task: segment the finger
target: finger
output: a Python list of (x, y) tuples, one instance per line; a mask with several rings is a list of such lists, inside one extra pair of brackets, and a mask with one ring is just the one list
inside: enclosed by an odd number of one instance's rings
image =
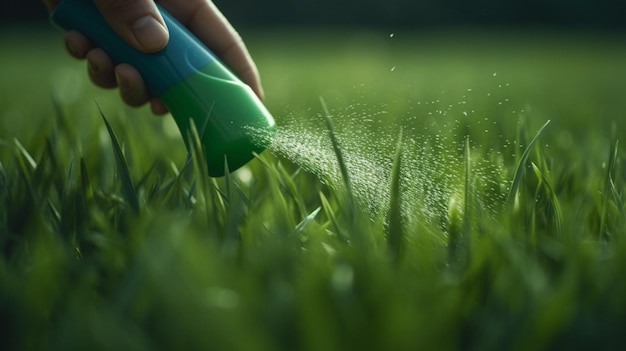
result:
[(64, 37), (66, 49), (73, 57), (80, 59), (84, 59), (89, 51), (95, 47), (84, 35), (77, 31), (67, 31)]
[(149, 102), (150, 102), (151, 110), (155, 115), (163, 115), (167, 113), (168, 109), (165, 105), (160, 99), (156, 98), (151, 98)]
[(209, 0), (189, 0), (185, 1), (171, 0), (163, 0), (159, 3), (192, 32), (232, 69), (236, 75), (251, 87), (261, 99), (264, 95), (258, 70), (247, 49), (241, 37), (238, 33), (216, 6)]
[(121, 64), (115, 67), (115, 75), (117, 84), (119, 87), (119, 91), (123, 101), (130, 106), (137, 107), (143, 105), (149, 101), (150, 96), (146, 88), (143, 80), (139, 72), (132, 66), (128, 64)]
[(153, 0), (93, 0), (97, 7), (116, 33), (131, 45), (137, 49), (147, 53), (155, 52), (165, 47), (169, 39), (169, 34), (165, 24)]
[(113, 64), (108, 55), (100, 48), (95, 48), (87, 52), (86, 56), (88, 63), (88, 74), (92, 82), (97, 85), (104, 88), (113, 88), (117, 86), (113, 69)]

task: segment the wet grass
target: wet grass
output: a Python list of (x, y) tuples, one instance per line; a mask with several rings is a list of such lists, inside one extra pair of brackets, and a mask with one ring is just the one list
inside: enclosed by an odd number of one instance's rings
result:
[(308, 34), (250, 36), (250, 45), (264, 77), (268, 106), (291, 141), (266, 151), (241, 170), (219, 179), (208, 179), (197, 132), (193, 127), (186, 147), (169, 119), (149, 117), (147, 110), (123, 107), (114, 92), (103, 92), (87, 84), (82, 65), (71, 61), (44, 34), (18, 40), (15, 35), (0, 36), (0, 202), (0, 342), (4, 349), (155, 349), (284, 350), (409, 349), (616, 349), (622, 347), (626, 311), (623, 272), (626, 262), (623, 155), (618, 143), (624, 136), (620, 126), (626, 106), (626, 46), (608, 36), (557, 33), (461, 36), (451, 33), (340, 33), (334, 35)]

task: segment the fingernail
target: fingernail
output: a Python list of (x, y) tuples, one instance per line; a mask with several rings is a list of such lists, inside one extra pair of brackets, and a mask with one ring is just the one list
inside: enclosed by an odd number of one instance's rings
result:
[(143, 49), (149, 52), (153, 52), (162, 49), (167, 43), (169, 36), (167, 29), (158, 21), (152, 16), (148, 15), (137, 20), (132, 26), (132, 30), (135, 37)]

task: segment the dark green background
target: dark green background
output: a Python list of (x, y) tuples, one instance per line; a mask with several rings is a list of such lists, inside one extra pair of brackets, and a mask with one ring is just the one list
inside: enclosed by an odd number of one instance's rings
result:
[[(355, 26), (362, 27), (409, 28), (464, 26), (528, 26), (551, 27), (590, 27), (608, 29), (626, 29), (623, 3), (616, 0), (511, 0), (504, 1), (490, 0), (318, 0), (237, 0), (216, 0), (215, 2), (230, 19), (238, 26), (270, 27), (283, 26)], [(46, 15), (45, 9), (40, 1), (21, 1), (1, 0), (0, 5), (0, 23), (28, 21), (45, 21)]]

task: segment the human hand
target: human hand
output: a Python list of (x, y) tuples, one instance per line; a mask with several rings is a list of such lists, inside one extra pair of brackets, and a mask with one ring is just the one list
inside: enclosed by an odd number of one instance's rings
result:
[[(161, 0), (159, 4), (168, 11), (193, 33), (232, 69), (236, 75), (252, 88), (262, 100), (263, 92), (258, 71), (243, 41), (237, 32), (216, 7), (211, 0)], [(65, 35), (65, 45), (71, 55), (80, 59), (88, 59), (88, 74), (93, 83), (104, 88), (112, 88), (119, 87), (120, 95), (124, 102), (131, 106), (140, 106), (148, 102), (154, 114), (165, 114), (167, 109), (159, 99), (148, 92), (138, 71), (132, 66), (124, 63), (114, 66), (107, 53), (93, 44), (83, 35), (76, 31), (68, 31)], [(116, 33), (132, 46), (143, 52), (149, 53), (158, 51), (166, 46), (169, 34), (153, 0), (92, 0)], [(43, 0), (49, 11), (53, 10), (59, 0)]]

